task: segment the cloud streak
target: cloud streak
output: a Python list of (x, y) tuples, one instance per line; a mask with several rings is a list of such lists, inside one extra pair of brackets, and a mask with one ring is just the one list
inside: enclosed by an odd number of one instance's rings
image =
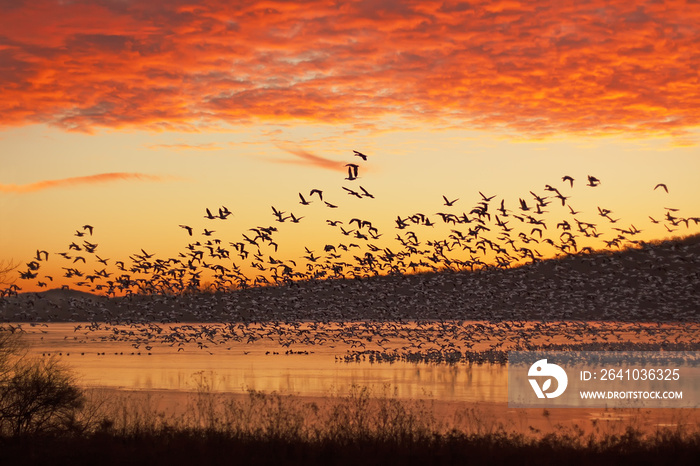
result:
[(278, 144), (277, 147), (299, 158), (298, 159), (276, 160), (279, 163), (288, 163), (312, 166), (337, 171), (345, 171), (346, 169), (344, 162), (335, 161), (316, 155), (299, 148), (292, 148), (284, 146)]
[(143, 128), (155, 130), (191, 130), (245, 122), (303, 120), (317, 122), (364, 124), (395, 116), (437, 126), (494, 129), (528, 135), (613, 133), (618, 132), (675, 134), (700, 126), (699, 72), (700, 4), (688, 2), (615, 2), (595, 0), (585, 2), (445, 1), (312, 1), (305, 2), (204, 0), (193, 5), (183, 1), (80, 1), (37, 0), (0, 8), (0, 126), (43, 122), (69, 130), (90, 132), (100, 128)]
[(94, 175), (51, 180), (45, 180), (33, 183), (20, 185), (12, 184), (0, 184), (0, 192), (5, 193), (30, 193), (50, 189), (74, 187), (84, 185), (104, 184), (119, 181), (131, 180), (157, 182), (164, 181), (171, 178), (161, 176), (137, 173), (104, 173)]
[(150, 149), (155, 150), (159, 150), (164, 149), (164, 150), (187, 151), (193, 150), (196, 151), (211, 151), (220, 150), (223, 148), (218, 145), (214, 143), (186, 144), (187, 143), (178, 143), (174, 144), (153, 144), (146, 146)]

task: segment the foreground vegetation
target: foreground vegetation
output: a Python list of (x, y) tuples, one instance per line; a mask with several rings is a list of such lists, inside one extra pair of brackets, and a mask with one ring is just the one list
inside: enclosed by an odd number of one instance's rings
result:
[(343, 438), (312, 441), (269, 437), (261, 438), (253, 436), (237, 437), (194, 430), (180, 430), (138, 434), (129, 436), (99, 433), (88, 436), (60, 438), (23, 438), (4, 445), (0, 454), (0, 462), (17, 465), (28, 464), (84, 465), (93, 464), (247, 464), (297, 464), (302, 465), (325, 464), (351, 465), (362, 464), (534, 464), (542, 465), (577, 464), (617, 465), (622, 464), (648, 465), (667, 464), (696, 464), (700, 447), (698, 438), (684, 439), (665, 437), (643, 440), (633, 434), (610, 439), (604, 443), (580, 445), (567, 436), (553, 436), (540, 440), (529, 440), (513, 435), (494, 434), (483, 436), (456, 434), (431, 438), (422, 437), (417, 439)]
[(367, 388), (354, 387), (347, 396), (331, 398), (327, 403), (307, 402), (295, 397), (251, 391), (246, 398), (208, 391), (208, 380), (202, 377), (199, 389), (177, 413), (161, 410), (150, 398), (86, 397), (71, 429), (5, 436), (0, 442), (0, 463), (17, 465), (28, 464), (76, 465), (103, 464), (303, 464), (520, 464), (664, 464), (672, 459), (675, 464), (696, 464), (700, 453), (700, 431), (680, 422), (676, 428), (645, 432), (633, 421), (587, 432), (580, 428), (555, 426), (547, 433), (532, 430), (526, 435), (474, 409), (461, 411), (449, 422), (437, 421), (430, 402), (398, 400), (387, 392), (374, 397)]

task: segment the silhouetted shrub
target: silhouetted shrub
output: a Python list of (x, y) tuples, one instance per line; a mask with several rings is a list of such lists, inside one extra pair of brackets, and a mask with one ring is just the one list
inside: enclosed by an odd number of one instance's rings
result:
[(76, 385), (69, 371), (53, 358), (42, 360), (28, 357), (12, 327), (0, 327), (0, 436), (18, 436), (44, 434), (55, 434), (69, 432), (81, 426), (80, 414), (85, 400), (82, 392)]

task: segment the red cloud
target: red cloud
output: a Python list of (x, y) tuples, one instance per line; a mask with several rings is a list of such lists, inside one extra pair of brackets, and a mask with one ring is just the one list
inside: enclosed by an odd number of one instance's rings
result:
[(43, 122), (70, 130), (89, 131), (99, 127), (195, 130), (201, 127), (263, 119), (282, 121), (291, 119), (362, 124), (395, 115), (421, 122), (521, 132), (527, 134), (637, 132), (679, 133), (700, 125), (700, 95), (698, 91), (700, 3), (646, 1), (529, 2), (478, 0), (468, 2), (434, 1), (310, 1), (306, 2), (205, 0), (194, 5), (163, 0), (111, 2), (42, 0), (35, 2), (11, 2), (0, 8), (0, 124), (9, 125)]
[(0, 184), (0, 192), (9, 193), (25, 193), (39, 191), (47, 189), (69, 187), (87, 184), (94, 184), (111, 182), (121, 180), (161, 181), (168, 179), (167, 177), (137, 173), (106, 173), (87, 176), (75, 177), (53, 180), (46, 180), (28, 184), (21, 185), (9, 184)]

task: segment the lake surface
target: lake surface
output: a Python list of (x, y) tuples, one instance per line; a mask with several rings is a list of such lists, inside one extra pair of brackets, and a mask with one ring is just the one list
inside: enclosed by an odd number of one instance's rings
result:
[(212, 390), (233, 393), (244, 393), (251, 389), (304, 396), (344, 395), (353, 385), (368, 386), (377, 394), (387, 387), (400, 398), (429, 398), (442, 401), (477, 402), (505, 402), (507, 398), (507, 366), (500, 364), (440, 363), (412, 362), (398, 357), (392, 362), (373, 362), (373, 353), (421, 355), (437, 352), (506, 350), (533, 343), (588, 344), (630, 342), (634, 344), (690, 343), (699, 341), (700, 324), (561, 323), (411, 322), (371, 322), (289, 323), (271, 322), (251, 324), (142, 324), (120, 325), (76, 323), (22, 324), (21, 330), (32, 354), (42, 357), (58, 357), (73, 370), (82, 386), (137, 390), (163, 390), (194, 391), (203, 376), (213, 382)]

